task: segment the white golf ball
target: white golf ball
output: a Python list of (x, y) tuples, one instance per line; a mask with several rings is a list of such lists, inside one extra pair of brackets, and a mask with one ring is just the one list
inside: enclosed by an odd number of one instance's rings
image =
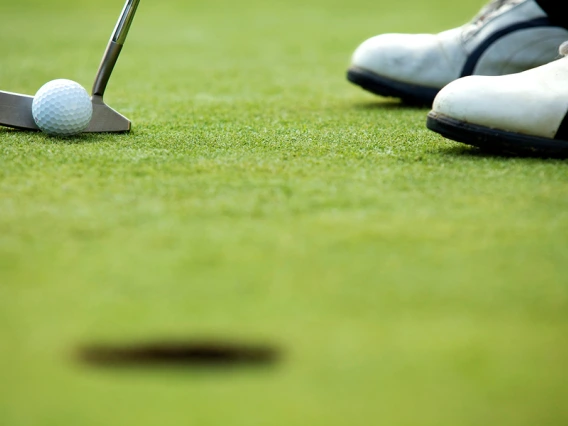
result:
[(38, 127), (44, 132), (51, 135), (64, 136), (74, 135), (80, 133), (88, 127), (92, 117), (93, 109), (90, 97), (87, 91), (79, 84), (71, 80), (63, 79), (57, 79), (44, 84), (37, 92), (34, 97), (32, 105), (32, 112), (34, 120)]

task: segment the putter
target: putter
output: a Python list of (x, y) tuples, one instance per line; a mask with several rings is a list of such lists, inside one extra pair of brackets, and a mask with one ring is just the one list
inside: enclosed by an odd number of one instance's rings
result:
[[(92, 90), (91, 99), (93, 107), (93, 115), (89, 125), (84, 132), (92, 133), (127, 132), (131, 130), (131, 121), (104, 103), (103, 96), (112, 72), (120, 54), (140, 0), (127, 0), (108, 44), (97, 72)], [(0, 91), (0, 125), (23, 130), (39, 130), (33, 118), (32, 111), (33, 96), (8, 92)]]

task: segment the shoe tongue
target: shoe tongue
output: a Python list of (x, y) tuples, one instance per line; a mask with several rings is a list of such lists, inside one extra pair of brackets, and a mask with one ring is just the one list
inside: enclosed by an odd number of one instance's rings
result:
[(474, 34), (474, 33), (492, 19), (506, 12), (515, 6), (527, 0), (493, 0), (482, 8), (479, 12), (469, 23), (464, 26), (464, 32), (463, 36), (465, 40)]

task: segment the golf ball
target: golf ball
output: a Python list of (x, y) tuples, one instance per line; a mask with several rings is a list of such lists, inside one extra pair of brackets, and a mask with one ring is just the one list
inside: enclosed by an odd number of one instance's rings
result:
[(37, 92), (34, 97), (32, 105), (32, 112), (34, 120), (40, 130), (50, 135), (65, 136), (75, 135), (86, 129), (90, 122), (92, 117), (93, 109), (90, 97), (87, 91), (79, 84), (71, 80), (63, 79), (57, 79), (44, 84)]

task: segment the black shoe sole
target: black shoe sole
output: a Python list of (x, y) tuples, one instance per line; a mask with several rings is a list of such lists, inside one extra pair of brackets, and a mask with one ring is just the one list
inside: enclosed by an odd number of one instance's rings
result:
[(436, 95), (441, 89), (409, 84), (383, 77), (364, 69), (352, 65), (347, 72), (347, 80), (359, 86), (368, 91), (380, 96), (400, 98), (405, 103), (418, 106), (431, 106)]
[(568, 157), (568, 141), (531, 136), (486, 127), (464, 122), (430, 111), (427, 115), (426, 127), (431, 130), (449, 139), (493, 152), (519, 156), (528, 156), (562, 158)]

